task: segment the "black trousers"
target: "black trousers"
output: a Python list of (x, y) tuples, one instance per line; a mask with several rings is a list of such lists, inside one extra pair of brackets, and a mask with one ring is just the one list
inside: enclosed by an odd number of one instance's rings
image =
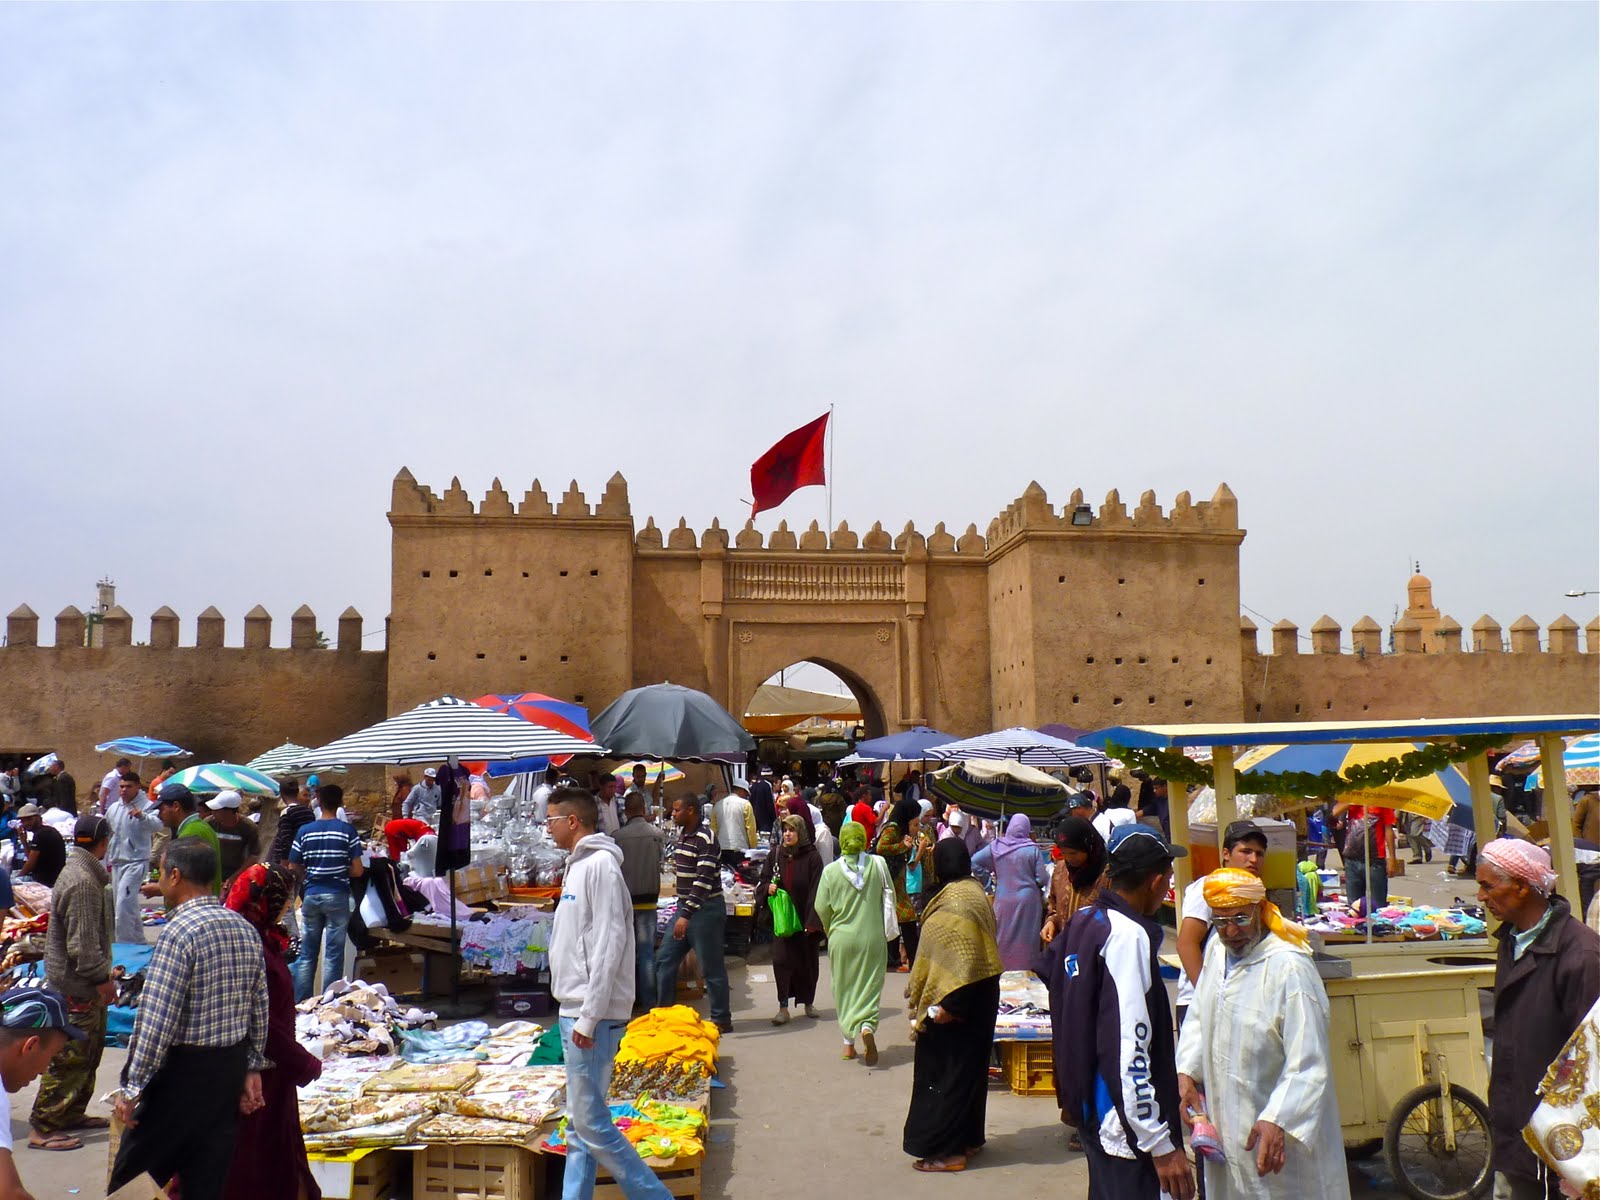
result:
[(175, 1175), (180, 1177), (183, 1200), (221, 1200), (233, 1155), (241, 1097), (248, 1059), (248, 1041), (220, 1049), (175, 1045), (141, 1095), (135, 1118), (138, 1123), (124, 1132), (111, 1174), (109, 1190), (114, 1191), (146, 1171), (164, 1188)]
[(1149, 1155), (1140, 1153), (1137, 1158), (1127, 1159), (1110, 1154), (1101, 1146), (1099, 1130), (1086, 1122), (1079, 1131), (1089, 1170), (1088, 1200), (1160, 1200), (1161, 1188), (1153, 1160)]

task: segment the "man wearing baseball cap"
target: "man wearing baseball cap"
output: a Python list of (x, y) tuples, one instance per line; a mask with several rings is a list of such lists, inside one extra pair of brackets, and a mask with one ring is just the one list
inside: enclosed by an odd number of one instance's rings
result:
[[(1182, 901), (1177, 941), (1177, 952), (1183, 967), (1176, 1000), (1178, 1026), (1181, 1030), (1202, 966), (1205, 947), (1212, 930), (1212, 911), (1205, 899), (1203, 877), (1193, 881), (1185, 891)], [(1242, 819), (1232, 822), (1224, 831), (1220, 867), (1246, 871), (1258, 877), (1262, 876), (1268, 845), (1267, 835), (1253, 820)]]
[(51, 914), (46, 935), (46, 980), (66, 1001), (70, 1023), (85, 1035), (54, 1057), (45, 1073), (30, 1116), (30, 1148), (60, 1151), (79, 1149), (83, 1142), (70, 1131), (108, 1126), (107, 1118), (85, 1116), (102, 1055), (107, 1023), (107, 1007), (117, 992), (111, 979), (112, 951), (107, 909), (109, 874), (103, 862), (112, 835), (107, 818), (91, 812), (77, 818), (72, 849), (52, 891)]
[(52, 1059), (67, 1045), (80, 1043), (89, 1036), (70, 1021), (65, 1000), (52, 990), (35, 988), (14, 988), (0, 993), (0, 1082), (3, 1086), (4, 1110), (0, 1114), (0, 1196), (28, 1196), (14, 1163), (10, 1116), (10, 1097), (22, 1091), (47, 1068)]
[(225, 888), (241, 870), (257, 862), (260, 857), (260, 836), (254, 824), (241, 816), (242, 798), (237, 791), (226, 790), (218, 794), (205, 805), (211, 811), (205, 822), (213, 829), (218, 841), (220, 866)]
[[(173, 840), (194, 836), (205, 842), (220, 862), (220, 846), (216, 831), (197, 813), (197, 799), (187, 787), (181, 784), (171, 783), (163, 785), (157, 797), (157, 813), (163, 823), (172, 833)], [(213, 895), (221, 895), (221, 878), (218, 874), (212, 881)], [(146, 895), (158, 894), (160, 888), (155, 884), (146, 884), (143, 890)]]
[(1170, 888), (1172, 861), (1187, 851), (1170, 845), (1155, 829), (1136, 823), (1116, 827), (1109, 842), (1108, 881), (1092, 908), (1080, 912), (1057, 939), (1045, 964), (1054, 1011), (1058, 1005), (1071, 1036), (1057, 1039), (1054, 1048), (1057, 1094), (1064, 1123), (1077, 1127), (1089, 1166), (1089, 1200), (1189, 1200), (1194, 1194), (1193, 1174), (1182, 1144), (1174, 1038), (1170, 1008), (1157, 957), (1163, 934), (1154, 920)]

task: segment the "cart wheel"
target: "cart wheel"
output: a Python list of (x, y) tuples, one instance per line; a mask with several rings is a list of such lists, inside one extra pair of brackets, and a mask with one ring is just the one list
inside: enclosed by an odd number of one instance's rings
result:
[(1384, 1141), (1385, 1161), (1402, 1190), (1417, 1200), (1464, 1200), (1486, 1194), (1492, 1181), (1492, 1143), (1489, 1113), (1482, 1099), (1462, 1087), (1452, 1087), (1450, 1101), (1456, 1144), (1453, 1153), (1445, 1148), (1441, 1089), (1436, 1083), (1416, 1088), (1399, 1101), (1389, 1121)]

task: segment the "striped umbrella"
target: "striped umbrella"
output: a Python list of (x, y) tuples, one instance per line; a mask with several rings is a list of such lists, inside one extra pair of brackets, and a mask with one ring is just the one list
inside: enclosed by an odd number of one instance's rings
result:
[(127, 736), (100, 744), (95, 747), (97, 752), (115, 753), (138, 758), (175, 758), (192, 757), (192, 752), (164, 740), (143, 736)]
[(163, 785), (180, 784), (197, 794), (210, 794), (231, 790), (247, 795), (278, 797), (279, 785), (274, 779), (248, 766), (219, 762), (188, 767), (165, 780)]
[(1023, 727), (1014, 727), (963, 740), (925, 748), (923, 753), (929, 759), (994, 760), (1011, 760), (1034, 767), (1087, 765), (1107, 762), (1107, 756), (1100, 751), (1091, 749)]
[(642, 766), (646, 769), (646, 782), (652, 786), (659, 781), (664, 782), (675, 782), (686, 778), (685, 773), (668, 762), (654, 762), (632, 761), (623, 763), (614, 768), (612, 773), (623, 782), (631, 782), (633, 773), (636, 768)]
[(1496, 769), (1501, 770), (1535, 765), (1539, 760), (1540, 754), (1538, 742), (1534, 740), (1528, 740), (1516, 747), (1509, 753), (1499, 760)]
[(969, 760), (929, 773), (925, 780), (934, 794), (972, 814), (989, 819), (1002, 819), (1019, 813), (1035, 820), (1049, 819), (1058, 813), (1066, 802), (1067, 788), (1063, 783), (1039, 770), (1008, 760)]
[(319, 768), (340, 764), (385, 764), (400, 765), (434, 763), (450, 759), (495, 762), (528, 757), (603, 753), (606, 747), (493, 711), (454, 696), (444, 696), (309, 752), (298, 762), (301, 767)]
[[(1425, 747), (1414, 743), (1310, 743), (1256, 747), (1240, 755), (1235, 764), (1238, 791), (1257, 793), (1264, 791), (1250, 773), (1304, 772), (1315, 774), (1330, 771), (1343, 775), (1348, 766), (1385, 761)], [(1381, 787), (1340, 793), (1338, 798), (1354, 804), (1405, 811), (1436, 820), (1449, 817), (1458, 806), (1471, 807), (1470, 787), (1463, 773), (1453, 765), (1428, 776), (1386, 784)]]
[[(1569, 789), (1580, 787), (1600, 785), (1600, 734), (1590, 734), (1568, 740), (1563, 757), (1566, 784)], [(1530, 789), (1541, 787), (1541, 770), (1536, 770), (1529, 775), (1526, 786)]]
[(252, 759), (246, 766), (256, 771), (269, 775), (288, 774), (298, 763), (299, 759), (310, 752), (312, 748), (291, 742), (286, 742)]

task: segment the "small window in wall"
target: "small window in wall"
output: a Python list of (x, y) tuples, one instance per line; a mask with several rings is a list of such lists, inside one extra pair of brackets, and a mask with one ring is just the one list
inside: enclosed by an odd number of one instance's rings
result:
[(1299, 714), (1301, 711), (1301, 706), (1298, 702), (1294, 707), (1295, 714)]
[(492, 569), (485, 569), (483, 573), (485, 577), (492, 577), (493, 573)]
[(526, 579), (530, 577), (530, 573), (526, 571), (521, 572), (521, 577)]
[(1114, 696), (1112, 702), (1114, 706), (1119, 706), (1124, 702), (1120, 696)]
[(1115, 615), (1118, 619), (1122, 618), (1123, 614), (1120, 610)]
[(568, 576), (569, 572), (563, 569), (559, 571), (559, 576), (564, 578)]
[(422, 570), (421, 573), (421, 577), (425, 579), (431, 578), (431, 570)]
[(459, 572), (453, 569), (448, 572), (449, 578), (458, 578)]
[(484, 660), (486, 656), (484, 652), (478, 652), (475, 656), (477, 660)]
[(1059, 575), (1058, 578), (1058, 584), (1063, 584), (1067, 581), (1065, 575)]
[(1113, 661), (1115, 665), (1119, 665), (1119, 666), (1123, 664), (1123, 659), (1120, 657), (1115, 657)]
[(1071, 702), (1075, 705), (1080, 703), (1080, 697), (1078, 694), (1074, 694), (1071, 699)]
[(570, 660), (568, 655), (561, 655), (559, 661), (562, 663), (566, 663)]
[(573, 700), (577, 703), (583, 703), (584, 699), (583, 694), (576, 694)]
[(1331, 711), (1333, 707), (1331, 700), (1326, 702), (1325, 707), (1326, 710)]
[(1091, 665), (1095, 663), (1095, 659), (1092, 655), (1086, 657), (1086, 663)]
[(1144, 655), (1139, 655), (1136, 661), (1140, 664), (1144, 664), (1148, 663), (1148, 657)]
[(1185, 699), (1184, 704), (1184, 708), (1192, 708), (1194, 703), (1192, 699)]
[(519, 662), (527, 662), (527, 654), (523, 654), (519, 656)]
[(1205, 578), (1202, 577), (1197, 580), (1197, 586), (1204, 586), (1206, 582)]
[(1171, 659), (1172, 664), (1177, 665), (1180, 661), (1180, 656), (1174, 655)]
[(1126, 578), (1119, 578), (1117, 582), (1120, 585), (1126, 585)]
[(599, 573), (600, 573), (598, 569), (591, 569), (589, 573), (591, 577), (598, 577)]
[(1213, 659), (1208, 656), (1205, 660), (1205, 665), (1212, 665)]
[(436, 652), (428, 652), (426, 656), (428, 661), (434, 661), (437, 657)]
[(1260, 715), (1262, 711), (1262, 705), (1258, 703), (1254, 706), (1255, 714)]

